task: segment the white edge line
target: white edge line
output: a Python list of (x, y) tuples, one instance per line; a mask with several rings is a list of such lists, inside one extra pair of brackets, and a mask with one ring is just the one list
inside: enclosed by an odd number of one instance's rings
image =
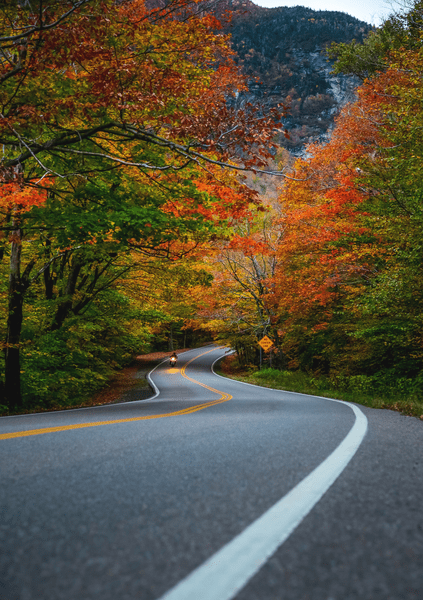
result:
[[(120, 406), (128, 404), (133, 404), (136, 402), (142, 402), (156, 398), (161, 393), (149, 377), (152, 372), (159, 366), (169, 358), (166, 357), (147, 374), (146, 378), (153, 389), (155, 395), (145, 399), (135, 400), (125, 402), (104, 404), (94, 406), (54, 411), (37, 412), (25, 414), (11, 415), (2, 416), (0, 419), (6, 419), (38, 416), (42, 415), (49, 416), (53, 414), (68, 413), (76, 411), (99, 409), (106, 407), (111, 407)], [(193, 348), (180, 353), (181, 355), (197, 348)]]
[(165, 359), (162, 361), (151, 370), (146, 376), (146, 378), (155, 393), (153, 397), (148, 398), (148, 400), (150, 400), (154, 399), (159, 396), (160, 392), (160, 391), (154, 382), (151, 378), (151, 374), (167, 359)]
[[(207, 560), (173, 588), (164, 594), (159, 600), (231, 600), (248, 582), (286, 540), (341, 474), (357, 451), (366, 433), (368, 424), (367, 419), (360, 409), (351, 403), (317, 396), (310, 396), (347, 405), (355, 413), (356, 421), (345, 438), (331, 454), (316, 468), (280, 500), (236, 537)], [(214, 374), (213, 366), (217, 360), (213, 362), (211, 369)], [(272, 388), (264, 388), (281, 392)]]
[(347, 401), (332, 398), (325, 396), (321, 396), (286, 390), (281, 388), (277, 389), (241, 381), (233, 379), (232, 378), (220, 375), (214, 371), (214, 365), (217, 361), (222, 359), (222, 357), (216, 359), (213, 363), (212, 367), (212, 371), (215, 376), (235, 383), (248, 386), (255, 387), (262, 390), (268, 390), (285, 394), (292, 394), (326, 400), (343, 404), (349, 405), (352, 407), (356, 405)]
[[(151, 400), (156, 398), (160, 393), (160, 391), (150, 376), (160, 365), (167, 361), (170, 361), (169, 357), (166, 357), (147, 374), (146, 378), (151, 386), (155, 392), (155, 395), (147, 399), (141, 400), (142, 401)], [(207, 344), (205, 346), (184, 351), (178, 354), (183, 354), (188, 352), (206, 347), (215, 344)], [(218, 357), (212, 364), (211, 369), (212, 373), (219, 377), (213, 370), (213, 365), (223, 357)], [(120, 405), (127, 404), (127, 403), (120, 403)], [(220, 349), (216, 346), (216, 350)], [(128, 403), (133, 403), (133, 401)], [(195, 358), (191, 360), (195, 360)]]
[[(147, 399), (141, 401), (151, 400), (156, 398), (160, 393), (160, 391), (150, 376), (160, 365), (167, 361), (170, 361), (169, 357), (166, 357), (147, 374), (146, 377), (147, 380), (155, 392), (155, 395)], [(192, 349), (188, 350), (181, 352), (178, 354), (183, 354), (189, 352), (193, 350), (197, 350), (197, 348)], [(125, 403), (119, 403), (122, 404), (127, 404)], [(215, 359), (218, 360), (220, 359)]]

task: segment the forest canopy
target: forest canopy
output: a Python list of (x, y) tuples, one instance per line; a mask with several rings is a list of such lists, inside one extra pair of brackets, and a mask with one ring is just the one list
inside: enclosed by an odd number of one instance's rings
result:
[[(336, 43), (330, 50), (337, 71), (360, 77), (355, 98), (340, 111), (328, 142), (311, 144), (297, 160), (275, 142), (282, 132), (282, 107), (272, 109), (237, 101), (248, 85), (237, 64), (230, 41), (208, 3), (179, 0), (147, 8), (142, 1), (57, 0), (32, 6), (10, 1), (1, 8), (0, 131), (2, 154), (0, 169), (0, 303), (3, 350), (0, 372), (3, 411), (72, 405), (107, 383), (108, 377), (140, 352), (203, 335), (236, 348), (243, 367), (255, 369), (271, 358), (273, 367), (329, 379), (335, 386), (419, 399), (423, 390), (422, 155), (423, 5), (420, 1), (359, 41)], [(274, 342), (272, 354), (264, 358), (257, 343), (264, 334)], [(285, 175), (281, 186), (269, 181), (274, 172)]]
[[(423, 52), (423, 3), (418, 1), (409, 11), (391, 17), (379, 31), (370, 33), (363, 43), (338, 44), (332, 47), (331, 54), (337, 57), (336, 69), (360, 75), (363, 83), (356, 88), (356, 100), (344, 106), (337, 118), (328, 143), (308, 145), (305, 157), (297, 159), (273, 209), (271, 235), (258, 226), (253, 236), (261, 245), (260, 256), (273, 266), (250, 280), (250, 289), (254, 285), (260, 303), (251, 304), (243, 319), (244, 336), (237, 335), (236, 341), (247, 364), (258, 363), (257, 341), (266, 333), (274, 341), (273, 364), (283, 369), (307, 373), (312, 377), (326, 376), (338, 389), (360, 388), (365, 393), (388, 395), (401, 399), (413, 398), (420, 402), (423, 389), (423, 340), (422, 336), (423, 292), (422, 200)], [(229, 309), (235, 324), (240, 303)], [(235, 276), (227, 269), (227, 274), (236, 286)], [(242, 286), (238, 283), (238, 295), (244, 294)]]
[(104, 383), (112, 367), (122, 365), (136, 346), (147, 349), (151, 328), (144, 324), (150, 320), (172, 321), (166, 307), (171, 278), (186, 282), (186, 288), (209, 281), (209, 276), (193, 263), (205, 243), (216, 236), (230, 235), (231, 224), (249, 211), (256, 201), (254, 191), (247, 188), (238, 173), (266, 166), (273, 144), (273, 131), (279, 120), (276, 110), (264, 116), (252, 106), (239, 107), (228, 102), (245, 84), (233, 61), (233, 53), (208, 3), (180, 0), (149, 8), (140, 0), (117, 3), (111, 0), (40, 0), (32, 4), (9, 1), (1, 7), (0, 102), (1, 184), (0, 217), (1, 299), (3, 350), (0, 377), (5, 406), (20, 407), (37, 403), (45, 404)]

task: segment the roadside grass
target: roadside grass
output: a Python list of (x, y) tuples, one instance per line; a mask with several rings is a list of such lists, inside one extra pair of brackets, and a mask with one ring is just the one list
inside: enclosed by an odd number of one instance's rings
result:
[(418, 417), (423, 421), (423, 396), (409, 392), (407, 383), (401, 379), (387, 388), (378, 383), (374, 378), (364, 376), (346, 377), (334, 379), (324, 376), (312, 376), (306, 373), (298, 371), (282, 371), (270, 368), (259, 370), (252, 368), (242, 370), (237, 365), (232, 355), (223, 360), (219, 365), (217, 372), (222, 375), (236, 380), (265, 387), (343, 400), (360, 404), (373, 408), (395, 410), (405, 415)]

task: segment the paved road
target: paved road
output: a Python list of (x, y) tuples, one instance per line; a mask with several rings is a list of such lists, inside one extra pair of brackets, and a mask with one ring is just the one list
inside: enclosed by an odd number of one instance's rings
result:
[[(223, 350), (205, 348), (183, 354), (176, 370), (166, 360), (151, 376), (162, 393), (150, 400), (79, 410), (0, 419), (0, 449), (1, 471), (0, 502), (1, 600), (157, 600), (161, 598), (190, 600), (186, 585), (194, 584), (193, 600), (235, 598), (239, 600), (407, 600), (423, 598), (423, 422), (388, 411), (373, 410), (315, 397), (252, 387), (213, 376), (209, 368)], [(334, 468), (342, 471), (316, 505), (304, 509), (306, 514), (292, 532), (279, 533), (280, 522), (296, 520), (290, 513), (324, 492), (318, 488)], [(287, 537), (262, 563), (253, 553), (272, 538)], [(234, 593), (213, 597), (223, 580), (227, 588), (233, 586)], [(230, 577), (238, 569), (245, 581), (234, 585)], [(200, 567), (211, 557), (216, 557), (205, 571)], [(343, 467), (341, 453), (352, 455)], [(367, 416), (368, 427), (362, 442), (363, 424)], [(248, 567), (248, 560), (258, 562), (255, 571)]]

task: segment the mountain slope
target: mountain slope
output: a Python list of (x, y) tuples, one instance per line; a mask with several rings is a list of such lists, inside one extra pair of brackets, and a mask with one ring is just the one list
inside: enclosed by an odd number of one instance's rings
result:
[(290, 140), (280, 141), (295, 153), (300, 152), (305, 143), (317, 139), (323, 139), (333, 123), (333, 118), (340, 106), (353, 96), (353, 91), (358, 82), (354, 77), (331, 75), (332, 64), (326, 57), (325, 50), (333, 42), (348, 42), (355, 38), (359, 42), (373, 29), (370, 25), (342, 12), (326, 11), (317, 11), (300, 6), (295, 7), (263, 8), (248, 1), (240, 2), (234, 0), (231, 5), (233, 16), (232, 23), (225, 29), (231, 34), (233, 47), (237, 54), (237, 61), (249, 79), (249, 94), (244, 95), (244, 100), (269, 104), (287, 103), (291, 106), (287, 123), (291, 135)]

